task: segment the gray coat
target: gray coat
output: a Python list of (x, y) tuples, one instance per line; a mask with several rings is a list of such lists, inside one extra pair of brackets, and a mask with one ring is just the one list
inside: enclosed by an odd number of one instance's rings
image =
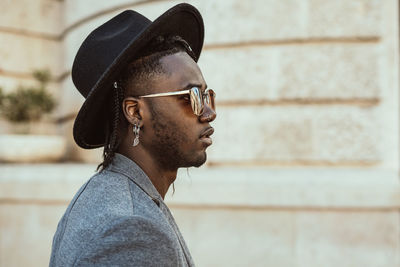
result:
[(120, 154), (116, 154), (113, 164), (100, 173), (95, 175), (85, 184), (81, 188), (71, 202), (60, 222), (54, 237), (50, 262), (50, 266), (175, 266), (194, 266), (192, 259), (181, 234), (168, 208), (146, 174), (131, 160)]

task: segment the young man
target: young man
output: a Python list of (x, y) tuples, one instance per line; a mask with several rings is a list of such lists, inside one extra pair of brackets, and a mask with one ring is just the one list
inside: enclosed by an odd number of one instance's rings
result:
[(77, 88), (86, 99), (77, 116), (73, 132), (76, 143), (83, 148), (94, 148), (104, 146), (104, 160), (99, 166), (100, 171), (81, 188), (71, 202), (59, 224), (53, 242), (50, 266), (194, 266), (193, 261), (171, 213), (163, 201), (166, 192), (176, 178), (177, 168), (203, 165), (206, 160), (206, 149), (212, 142), (210, 136), (214, 131), (210, 124), (216, 117), (214, 101), (215, 93), (208, 89), (200, 70), (196, 63), (202, 49), (204, 28), (201, 16), (195, 8), (187, 4), (180, 4), (170, 9), (153, 22), (131, 10), (123, 12), (93, 31), (85, 40), (77, 53), (72, 70), (72, 78)]

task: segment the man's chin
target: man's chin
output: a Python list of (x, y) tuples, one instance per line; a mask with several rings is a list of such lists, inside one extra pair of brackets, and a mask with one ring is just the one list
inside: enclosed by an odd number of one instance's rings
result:
[(207, 159), (207, 155), (205, 151), (200, 154), (202, 155), (200, 155), (186, 164), (184, 164), (188, 166), (181, 166), (184, 167), (196, 167), (196, 168), (201, 166), (205, 163)]

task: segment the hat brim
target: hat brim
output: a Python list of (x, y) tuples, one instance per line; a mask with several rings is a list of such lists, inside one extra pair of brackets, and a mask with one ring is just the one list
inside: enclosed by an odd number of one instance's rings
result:
[(73, 134), (75, 142), (81, 147), (87, 149), (91, 149), (104, 146), (108, 129), (106, 121), (108, 120), (111, 105), (113, 83), (122, 71), (148, 42), (154, 38), (161, 35), (178, 35), (188, 42), (198, 60), (203, 46), (204, 36), (204, 26), (202, 18), (197, 9), (188, 4), (179, 4), (170, 9), (156, 19), (125, 47), (97, 82), (86, 98), (76, 117), (73, 129)]

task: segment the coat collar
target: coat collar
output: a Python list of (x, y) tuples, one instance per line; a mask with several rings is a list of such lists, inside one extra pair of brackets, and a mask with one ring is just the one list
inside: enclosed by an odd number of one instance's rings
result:
[(122, 174), (126, 176), (142, 189), (145, 193), (149, 195), (155, 203), (162, 201), (161, 195), (158, 192), (152, 183), (150, 179), (145, 173), (135, 162), (121, 154), (115, 153), (113, 161), (106, 169), (110, 171), (116, 172)]

